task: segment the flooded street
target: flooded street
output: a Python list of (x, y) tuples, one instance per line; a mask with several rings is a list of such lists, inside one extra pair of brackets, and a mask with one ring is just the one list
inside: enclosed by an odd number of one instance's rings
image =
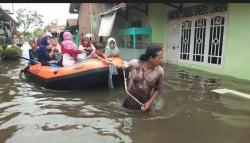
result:
[(21, 68), (25, 67), (27, 61), (22, 60), (18, 61), (0, 61), (0, 142), (13, 143), (25, 143), (29, 142), (44, 143), (117, 143), (124, 142), (128, 143), (132, 142), (137, 143), (201, 143), (249, 143), (250, 139), (250, 99), (239, 97), (232, 94), (227, 94), (219, 95), (210, 91), (213, 89), (222, 88), (226, 88), (235, 90), (249, 94), (250, 90), (249, 86), (250, 82), (184, 68), (173, 65), (164, 65), (165, 75), (164, 89), (161, 97), (157, 100), (154, 112), (148, 113), (142, 113), (138, 111), (131, 111), (124, 109), (121, 105), (125, 96), (123, 86), (112, 89), (106, 89), (74, 91), (59, 91), (46, 89), (28, 81), (19, 79), (19, 73)]

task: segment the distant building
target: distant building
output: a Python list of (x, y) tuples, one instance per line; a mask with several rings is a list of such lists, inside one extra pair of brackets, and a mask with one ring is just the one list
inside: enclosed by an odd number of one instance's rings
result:
[(79, 39), (81, 39), (83, 35), (91, 33), (92, 34), (97, 35), (99, 29), (101, 18), (99, 14), (100, 14), (106, 11), (114, 6), (114, 4), (112, 3), (71, 3), (70, 5), (69, 12), (71, 13), (78, 14), (78, 31)]
[(65, 29), (65, 26), (60, 25), (60, 26), (55, 24), (55, 25), (52, 24), (47, 26), (46, 25), (45, 29), (48, 33), (49, 32), (54, 36), (59, 37), (59, 36), (62, 31), (63, 33)]
[[(16, 24), (15, 20), (7, 13), (0, 7), (0, 45), (6, 45), (13, 44), (16, 42), (14, 41), (19, 42), (19, 40), (14, 40), (14, 34), (16, 30), (15, 26)], [(17, 43), (15, 44), (20, 44), (18, 43)]]

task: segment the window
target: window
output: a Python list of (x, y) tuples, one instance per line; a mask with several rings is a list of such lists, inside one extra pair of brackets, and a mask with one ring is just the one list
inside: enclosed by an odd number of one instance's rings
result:
[(226, 30), (226, 12), (228, 8), (228, 3), (204, 3), (197, 5), (183, 8), (182, 11), (178, 10), (168, 11), (168, 20), (179, 19), (181, 26), (179, 27), (180, 33), (179, 37), (178, 42), (180, 46), (180, 51), (179, 61), (182, 62), (203, 65), (208, 65), (223, 66), (223, 54), (225, 42)]
[(223, 63), (223, 49), (225, 41), (225, 33), (226, 19), (226, 15), (222, 13), (223, 14), (203, 15), (205, 16), (194, 17), (182, 20), (181, 23), (182, 24), (180, 28), (181, 32), (180, 39), (180, 61), (199, 64), (221, 66)]
[(217, 16), (211, 19), (210, 33), (209, 44), (208, 60), (208, 63), (215, 64), (221, 64), (222, 53), (223, 43), (224, 28), (225, 18), (221, 16)]
[(187, 21), (182, 22), (182, 26), (181, 39), (181, 48), (180, 59), (187, 60), (189, 60), (190, 47), (190, 43), (191, 29), (191, 21), (185, 20)]
[(193, 57), (193, 61), (202, 62), (204, 61), (204, 56), (205, 44), (206, 28), (206, 19), (202, 18), (195, 20), (195, 24), (194, 37), (194, 42)]

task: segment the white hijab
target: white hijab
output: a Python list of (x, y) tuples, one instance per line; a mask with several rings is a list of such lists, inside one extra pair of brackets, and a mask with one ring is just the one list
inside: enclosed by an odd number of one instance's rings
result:
[[(119, 51), (118, 46), (117, 48), (116, 40), (114, 38), (110, 37), (107, 42), (107, 44), (105, 50), (106, 51), (112, 50), (113, 51), (116, 53), (120, 52)], [(114, 41), (115, 45), (115, 48), (113, 49), (110, 48), (109, 45), (111, 41)]]

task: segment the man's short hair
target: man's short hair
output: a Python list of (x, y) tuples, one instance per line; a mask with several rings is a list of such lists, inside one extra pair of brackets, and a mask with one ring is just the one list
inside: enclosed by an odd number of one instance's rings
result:
[(36, 41), (34, 40), (30, 40), (29, 43), (30, 45), (35, 44), (36, 44)]
[(99, 42), (94, 42), (93, 44), (96, 49), (104, 49), (105, 48), (103, 43)]

